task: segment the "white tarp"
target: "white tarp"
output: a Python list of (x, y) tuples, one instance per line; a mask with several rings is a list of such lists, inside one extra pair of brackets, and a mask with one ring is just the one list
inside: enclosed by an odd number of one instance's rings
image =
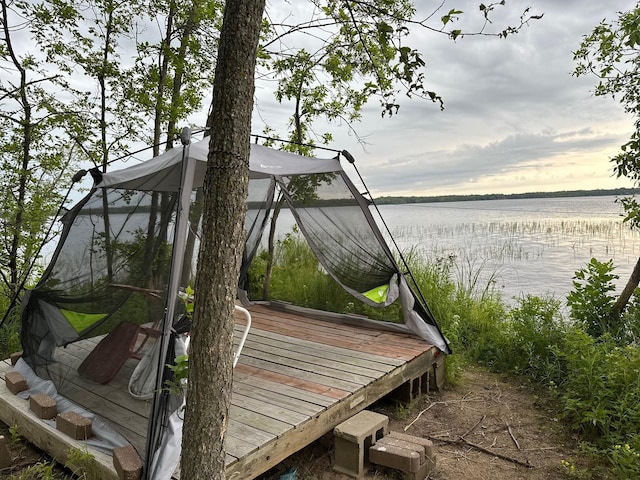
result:
[[(172, 149), (148, 161), (116, 171), (104, 174), (102, 181), (96, 186), (151, 191), (178, 191), (180, 184), (181, 176), (180, 172), (184, 148), (180, 146)], [(252, 179), (272, 175), (283, 175), (324, 173), (342, 171), (338, 158), (324, 159), (303, 156), (270, 148), (256, 144), (251, 144), (250, 161), (250, 171)], [(188, 146), (188, 153), (189, 157), (197, 160), (194, 181), (194, 188), (202, 187), (209, 149), (209, 136), (204, 139), (193, 143)]]

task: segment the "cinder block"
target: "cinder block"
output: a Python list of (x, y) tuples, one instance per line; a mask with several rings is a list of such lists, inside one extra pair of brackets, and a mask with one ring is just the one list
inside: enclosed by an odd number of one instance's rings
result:
[(388, 430), (388, 417), (371, 411), (363, 410), (334, 428), (335, 445), (334, 470), (361, 479), (369, 463), (369, 447), (382, 438)]
[(429, 387), (431, 382), (430, 377), (430, 371), (427, 371), (418, 376), (411, 379), (401, 385), (391, 393), (391, 398), (403, 404), (408, 404), (421, 395), (429, 392)]
[(15, 395), (22, 391), (27, 390), (28, 386), (26, 381), (24, 377), (20, 373), (16, 371), (10, 371), (5, 374), (5, 383), (8, 390)]
[(376, 464), (410, 473), (416, 472), (424, 462), (424, 454), (421, 455), (419, 449), (411, 445), (399, 445), (393, 442), (385, 442), (381, 441), (370, 447), (370, 462)]
[(6, 439), (4, 436), (0, 436), (0, 469), (8, 468), (12, 463), (12, 459), (11, 454), (8, 448)]
[(20, 352), (15, 352), (11, 354), (10, 355), (10, 360), (12, 365), (15, 366), (18, 360), (22, 357), (23, 353), (22, 351), (18, 351)]
[(58, 415), (56, 418), (56, 429), (76, 440), (85, 440), (93, 436), (92, 429), (92, 421), (88, 418), (81, 415), (75, 412), (66, 412)]
[(444, 387), (446, 380), (446, 355), (440, 352), (436, 356), (435, 362), (433, 366), (433, 372), (430, 376), (429, 388), (434, 391), (438, 391)]
[(397, 469), (402, 471), (404, 480), (424, 480), (431, 472), (435, 466), (435, 456), (432, 442), (426, 439), (395, 432), (391, 432), (386, 436), (374, 445), (370, 447), (370, 462), (387, 467)]
[(420, 437), (414, 436), (399, 432), (390, 432), (388, 435), (388, 440), (395, 439), (402, 440), (423, 447), (425, 456), (428, 459), (435, 465), (435, 454), (433, 444), (431, 440)]
[(35, 394), (30, 396), (30, 409), (40, 418), (48, 420), (56, 417), (57, 413), (57, 405), (56, 401), (52, 398), (45, 394)]
[(143, 465), (139, 456), (133, 446), (129, 444), (123, 447), (118, 447), (113, 449), (113, 463), (118, 475), (119, 480), (139, 480), (141, 477)]

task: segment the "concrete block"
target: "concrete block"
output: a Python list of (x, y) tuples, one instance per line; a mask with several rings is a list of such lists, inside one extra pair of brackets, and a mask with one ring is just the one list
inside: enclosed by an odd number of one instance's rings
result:
[(30, 396), (30, 409), (40, 418), (48, 420), (56, 417), (57, 413), (57, 405), (56, 401), (52, 398), (45, 394), (36, 394)]
[(380, 465), (391, 468), (400, 470), (404, 472), (415, 472), (419, 470), (420, 465), (424, 463), (424, 454), (421, 455), (418, 449), (392, 443), (381, 441), (370, 447), (369, 457), (371, 463)]
[(143, 465), (139, 456), (133, 446), (129, 444), (123, 447), (118, 447), (113, 449), (113, 463), (118, 475), (119, 480), (138, 480), (141, 478)]
[(81, 415), (75, 412), (67, 412), (59, 414), (56, 418), (56, 429), (76, 440), (85, 440), (93, 436), (92, 429), (92, 421), (88, 418)]
[(431, 458), (435, 464), (435, 456), (433, 444), (431, 440), (420, 437), (414, 436), (399, 432), (391, 432), (387, 435), (389, 440), (394, 439), (404, 440), (413, 444), (422, 446), (426, 457)]
[(374, 445), (370, 447), (370, 461), (373, 463), (402, 471), (404, 480), (424, 480), (431, 472), (435, 466), (435, 456), (432, 442), (430, 440), (401, 433), (395, 432), (391, 432), (386, 436)]
[(445, 384), (446, 380), (446, 355), (438, 351), (435, 362), (433, 366), (433, 371), (430, 377), (429, 388), (433, 391), (437, 391), (443, 388)]
[(369, 447), (382, 438), (388, 430), (388, 417), (371, 411), (364, 410), (334, 428), (335, 446), (334, 470), (361, 479), (369, 465)]
[(431, 371), (427, 371), (407, 381), (394, 390), (391, 394), (391, 398), (401, 403), (406, 405), (421, 395), (429, 392)]
[(5, 383), (8, 390), (15, 395), (22, 391), (27, 390), (28, 386), (26, 381), (24, 377), (20, 373), (16, 371), (10, 371), (5, 374)]
[(22, 351), (18, 351), (20, 352), (15, 352), (11, 354), (10, 355), (10, 359), (11, 363), (13, 366), (16, 365), (17, 361), (22, 357), (23, 353)]
[(4, 436), (0, 436), (0, 469), (4, 469), (9, 467), (12, 463), (12, 459), (10, 451), (9, 451), (6, 439)]

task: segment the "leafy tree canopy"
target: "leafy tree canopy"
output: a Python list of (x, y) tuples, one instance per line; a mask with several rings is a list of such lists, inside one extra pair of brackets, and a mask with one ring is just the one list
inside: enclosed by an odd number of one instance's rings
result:
[[(635, 129), (628, 142), (621, 146), (620, 152), (612, 158), (614, 174), (618, 177), (626, 177), (633, 181), (636, 186), (640, 185), (640, 14), (640, 6), (636, 5), (634, 9), (620, 13), (615, 21), (604, 20), (589, 34), (585, 36), (579, 48), (574, 54), (577, 65), (574, 76), (592, 75), (599, 79), (594, 92), (596, 96), (610, 96), (618, 100), (626, 112), (633, 116)], [(633, 227), (640, 227), (640, 207), (634, 198), (629, 197), (621, 200), (627, 214), (625, 220)]]

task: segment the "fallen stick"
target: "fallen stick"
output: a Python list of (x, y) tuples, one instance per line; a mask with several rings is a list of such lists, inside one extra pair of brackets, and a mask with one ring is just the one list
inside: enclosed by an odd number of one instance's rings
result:
[(403, 428), (403, 431), (406, 432), (412, 425), (416, 423), (418, 419), (422, 416), (422, 414), (429, 410), (430, 408), (439, 403), (447, 403), (445, 402), (433, 402), (427, 407), (418, 413), (418, 414), (415, 419)]
[(531, 464), (519, 460), (496, 452), (492, 451), (474, 443), (470, 442), (466, 439), (462, 438), (458, 440), (450, 440), (438, 437), (432, 437), (427, 435), (427, 437), (433, 441), (438, 441), (449, 444), (455, 444), (459, 445), (464, 444), (476, 449), (482, 452), (524, 467), (527, 468), (535, 468)]
[(419, 418), (427, 411), (434, 406), (439, 404), (446, 405), (450, 403), (462, 402), (475, 401), (485, 401), (482, 399), (475, 398), (469, 399), (465, 398), (472, 393), (470, 392), (463, 397), (463, 398), (455, 400), (441, 401), (433, 402), (427, 407), (418, 413), (418, 414), (414, 420), (403, 428), (403, 431), (406, 432), (412, 425), (416, 423)]
[(514, 443), (518, 450), (521, 450), (521, 448), (519, 444), (512, 431), (511, 427), (507, 422), (507, 428), (510, 435)]
[(484, 414), (476, 423), (476, 424), (467, 431), (462, 435), (461, 434), (460, 439), (464, 439), (464, 437), (473, 431), (479, 424), (483, 422), (486, 417)]

